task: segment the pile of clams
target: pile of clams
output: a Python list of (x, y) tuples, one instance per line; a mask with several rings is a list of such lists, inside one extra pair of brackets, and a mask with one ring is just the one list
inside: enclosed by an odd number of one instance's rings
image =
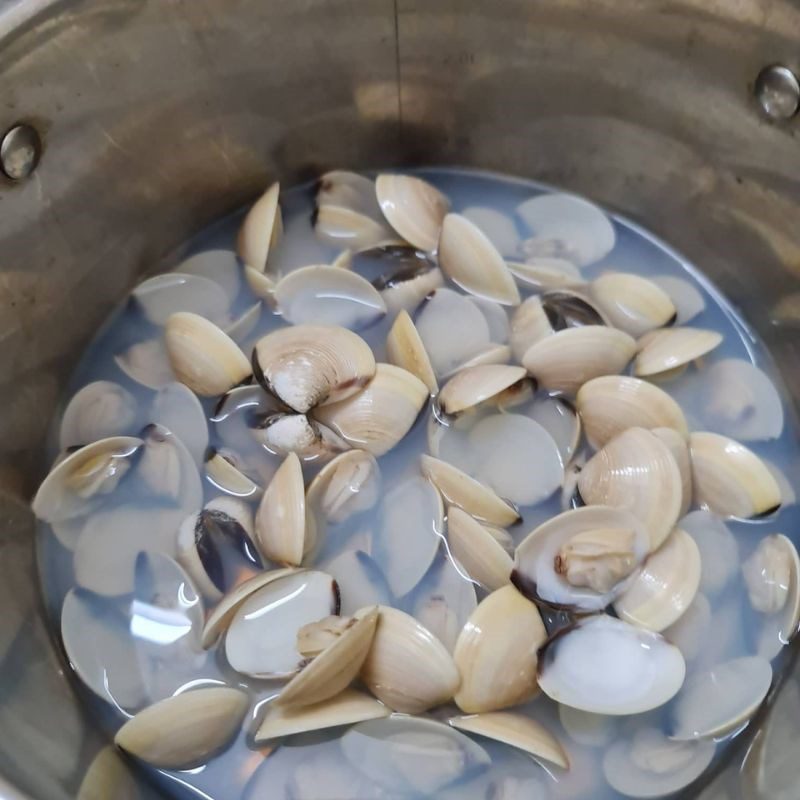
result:
[[(453, 211), (450, 199), (418, 176), (333, 171), (319, 178), (312, 221), (318, 262), (297, 256), (276, 183), (244, 215), (235, 249), (202, 252), (134, 289), (128, 310), (150, 334), (117, 352), (107, 378), (84, 385), (66, 404), (57, 434), (58, 455), (33, 500), (33, 510), (71, 560), (75, 583), (62, 602), (61, 633), (67, 660), (85, 687), (123, 715), (114, 744), (127, 755), (164, 770), (190, 770), (222, 758), (235, 740), (259, 757), (244, 796), (267, 796), (293, 737), (330, 729), (339, 736), (341, 758), (311, 770), (292, 767), (286, 797), (549, 797), (590, 797), (569, 772), (582, 753), (602, 747), (602, 767), (590, 778), (628, 797), (659, 797), (690, 785), (711, 764), (719, 740), (745, 727), (772, 686), (772, 661), (800, 625), (800, 560), (792, 541), (769, 524), (794, 498), (785, 477), (757, 451), (784, 429), (781, 399), (767, 374), (744, 359), (716, 357), (724, 336), (690, 323), (705, 310), (703, 295), (687, 280), (613, 270), (616, 225), (590, 202), (563, 193), (535, 196), (518, 205), (514, 219), (487, 206)], [(725, 592), (744, 599), (759, 631), (746, 653), (712, 639), (742, 612), (716, 603)], [(498, 749), (513, 749), (540, 762), (524, 780), (491, 770)], [(743, 549), (727, 528), (747, 520), (751, 545)]]

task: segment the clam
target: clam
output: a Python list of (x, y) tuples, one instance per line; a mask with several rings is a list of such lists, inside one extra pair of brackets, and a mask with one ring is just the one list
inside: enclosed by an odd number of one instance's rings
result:
[(268, 273), (264, 273), (252, 267), (245, 265), (244, 270), (245, 279), (252, 293), (258, 298), (270, 307), (274, 307), (275, 303), (274, 293), (278, 281)]
[(326, 465), (312, 480), (306, 493), (306, 507), (323, 516), (325, 520), (334, 524), (340, 524), (355, 514), (368, 510), (377, 503), (380, 491), (380, 469), (374, 456), (365, 451), (356, 449), (342, 453)]
[(693, 497), (693, 485), (691, 460), (687, 438), (673, 428), (666, 427), (652, 428), (652, 433), (664, 443), (670, 450), (677, 464), (681, 478), (682, 490), (682, 499), (680, 511), (681, 516), (685, 515), (692, 503)]
[(136, 775), (122, 755), (111, 745), (107, 745), (100, 750), (92, 761), (83, 777), (76, 796), (77, 800), (141, 800), (142, 795)]
[[(342, 692), (357, 676), (369, 651), (377, 624), (378, 611), (376, 606), (359, 617), (346, 620), (346, 624), (320, 652), (313, 655), (312, 660), (289, 682), (276, 699), (278, 705), (295, 707), (312, 705), (326, 701)], [(297, 638), (304, 633), (302, 628)], [(311, 623), (311, 627), (320, 623)]]
[(140, 451), (144, 443), (142, 439), (128, 436), (115, 436), (93, 442), (68, 455), (53, 468), (41, 484), (32, 502), (32, 509), (37, 518), (50, 523), (62, 522), (87, 514), (93, 503), (114, 491), (131, 468), (132, 460)]
[(203, 490), (199, 472), (195, 461), (184, 443), (170, 431), (160, 425), (150, 424), (142, 431), (143, 447), (136, 471), (139, 479), (147, 488), (151, 495), (166, 499), (186, 512), (199, 507), (202, 503)]
[(524, 368), (520, 367), (495, 364), (463, 368), (443, 386), (438, 396), (438, 402), (442, 410), (447, 414), (456, 414), (471, 408), (495, 396), (524, 378), (526, 374)]
[(351, 615), (365, 607), (375, 605), (389, 605), (392, 601), (392, 593), (381, 569), (368, 554), (360, 550), (347, 550), (325, 564), (324, 568), (336, 581), (339, 588), (342, 614)]
[(260, 496), (262, 491), (261, 487), (245, 472), (234, 454), (225, 450), (210, 450), (205, 463), (205, 474), (207, 479), (217, 488), (226, 493), (236, 497), (249, 498), (256, 498)]
[(701, 574), (699, 590), (710, 596), (719, 595), (727, 586), (739, 570), (739, 549), (736, 539), (722, 520), (711, 512), (704, 510), (698, 510), (690, 513), (677, 522), (679, 528), (692, 536), (698, 546), (701, 556)]
[(375, 361), (370, 348), (360, 337), (345, 328), (332, 326), (299, 325), (277, 330), (261, 338), (256, 345), (253, 355), (254, 373), (259, 383), (298, 413), (305, 413), (314, 406), (338, 402), (360, 391), (375, 374)]
[(151, 389), (158, 389), (176, 379), (162, 338), (157, 338), (136, 343), (123, 352), (114, 356), (114, 361), (123, 373), (136, 383)]
[(203, 396), (214, 396), (223, 394), (250, 376), (251, 368), (247, 358), (235, 342), (213, 323), (197, 315), (187, 312), (179, 312), (171, 316), (165, 325), (165, 343), (170, 362), (176, 377), (196, 393)]
[(612, 325), (637, 338), (652, 330), (672, 324), (676, 320), (677, 312), (668, 293), (652, 281), (634, 274), (613, 272), (602, 275), (594, 280), (589, 286), (590, 295), (606, 315)]
[(611, 440), (587, 462), (578, 477), (578, 490), (583, 501), (589, 505), (606, 505), (628, 509), (644, 523), (649, 532), (652, 549), (658, 548), (673, 529), (680, 513), (683, 495), (680, 471), (669, 447), (653, 433), (642, 428), (629, 428)]
[(389, 314), (396, 313), (403, 309), (409, 313), (414, 312), (425, 299), (434, 292), (444, 286), (444, 277), (440, 269), (425, 262), (420, 265), (402, 268), (373, 281), (373, 285), (380, 293)]
[(663, 631), (663, 635), (666, 639), (679, 648), (687, 662), (694, 662), (702, 652), (708, 640), (712, 622), (712, 615), (711, 606), (705, 595), (698, 591), (693, 601), (677, 621)]
[(226, 321), (223, 327), (224, 332), (239, 345), (246, 341), (254, 331), (260, 319), (262, 307), (262, 303), (260, 299), (247, 308), (236, 317)]
[(376, 198), (375, 182), (371, 179), (354, 172), (343, 170), (334, 170), (324, 173), (319, 179), (316, 192), (316, 206), (330, 205), (351, 208), (377, 218), (380, 214), (380, 207)]
[(538, 340), (527, 349), (522, 360), (523, 364), (543, 388), (566, 393), (575, 393), (585, 383), (593, 378), (621, 372), (633, 356), (637, 344), (628, 334), (610, 327), (588, 325), (562, 330)]
[(516, 253), (520, 243), (520, 238), (513, 218), (493, 208), (486, 206), (471, 206), (461, 211), (462, 215), (481, 230), (501, 253), (509, 255)]
[(455, 701), (462, 711), (473, 713), (497, 710), (522, 703), (537, 694), (537, 652), (548, 637), (537, 607), (510, 585), (496, 590), (483, 600), (472, 614), (458, 637), (454, 652), (454, 659), (461, 678), (460, 686), (455, 694)]
[(599, 261), (614, 249), (616, 238), (614, 228), (607, 216), (595, 205), (579, 197), (567, 194), (549, 194), (533, 197), (517, 206), (517, 212), (529, 229), (532, 237), (523, 242), (523, 249), (526, 255), (565, 258), (580, 267)]
[(398, 243), (398, 238), (395, 232), (382, 220), (353, 209), (337, 205), (326, 204), (318, 206), (314, 218), (314, 230), (320, 240), (334, 247), (350, 249), (356, 251), (374, 247)]
[(401, 441), (411, 428), (430, 395), (425, 384), (408, 371), (389, 364), (378, 364), (373, 379), (358, 393), (338, 402), (324, 405), (315, 410), (315, 417), (334, 431), (352, 446), (364, 449), (376, 456), (383, 455)]
[(640, 377), (659, 375), (675, 370), (705, 355), (717, 347), (722, 341), (722, 336), (714, 331), (688, 327), (676, 327), (667, 329), (653, 331), (644, 335), (637, 343), (637, 352), (633, 368), (633, 375)]
[(506, 364), (511, 360), (512, 354), (511, 348), (507, 345), (499, 344), (490, 344), (454, 369), (440, 376), (445, 380), (449, 379), (462, 370), (480, 366), (491, 365), (499, 365)]
[(375, 783), (371, 797), (438, 797), (443, 790), (456, 782), (487, 769), (491, 762), (489, 754), (478, 744), (451, 727), (432, 719), (409, 717), (396, 714), (386, 718), (358, 724), (344, 734), (340, 742), (345, 759), (356, 769)]
[(253, 429), (253, 435), (269, 452), (282, 456), (295, 453), (303, 462), (325, 461), (348, 449), (348, 443), (328, 427), (303, 414), (279, 414), (266, 419), (258, 427)]
[(515, 523), (519, 518), (519, 512), (514, 506), (500, 497), (491, 489), (447, 462), (422, 454), (421, 459), (421, 471), (433, 483), (448, 504), (461, 508), (473, 517), (490, 524), (504, 527)]
[(136, 402), (132, 394), (118, 384), (110, 381), (100, 380), (86, 385), (72, 396), (62, 416), (59, 434), (59, 444), (62, 451), (74, 446), (82, 446), (95, 441), (125, 434), (134, 429), (137, 416)]
[(572, 288), (582, 285), (584, 281), (578, 268), (571, 262), (562, 258), (533, 256), (524, 262), (512, 261), (506, 261), (509, 270), (519, 283), (540, 291), (551, 289)]
[(242, 723), (249, 704), (249, 696), (237, 689), (223, 687), (196, 689), (168, 698), (140, 712), (121, 727), (113, 740), (120, 749), (153, 766), (165, 769), (187, 769), (204, 764), (214, 755), (227, 746), (236, 735)]
[(558, 331), (573, 327), (579, 327), (589, 325), (610, 325), (610, 321), (587, 293), (580, 288), (570, 289), (548, 290), (541, 295), (542, 306), (554, 331)]
[(691, 676), (673, 703), (672, 710), (673, 728), (671, 738), (680, 741), (696, 739), (719, 739), (744, 726), (757, 710), (766, 696), (772, 682), (772, 670), (768, 660), (755, 656), (747, 656), (718, 664), (710, 669)]
[(415, 475), (396, 485), (384, 495), (382, 506), (383, 510), (380, 527), (373, 539), (374, 548), (373, 557), (383, 573), (393, 594), (397, 597), (403, 596), (416, 586), (433, 562), (440, 545), (444, 528), (444, 510), (441, 498), (432, 484), (422, 477)]
[(685, 279), (667, 275), (654, 276), (651, 280), (668, 294), (676, 310), (677, 316), (675, 321), (677, 325), (684, 325), (705, 310), (705, 302), (698, 288), (692, 283)]
[(774, 512), (780, 507), (782, 500), (780, 488), (772, 474), (757, 455), (741, 444), (721, 435), (705, 432), (691, 433), (689, 440), (694, 487), (694, 499), (697, 504), (721, 515), (742, 518), (761, 516)]
[(614, 609), (621, 619), (648, 630), (659, 632), (676, 622), (693, 601), (699, 586), (701, 571), (701, 558), (699, 550), (691, 536), (676, 527), (658, 549), (650, 555), (641, 570), (614, 603)]
[(515, 359), (521, 362), (528, 349), (536, 343), (554, 332), (539, 295), (533, 295), (522, 302), (520, 306), (513, 311), (510, 323), (510, 345)]
[(677, 694), (684, 682), (685, 663), (679, 650), (658, 634), (639, 629), (622, 621), (603, 614), (586, 618), (553, 637), (539, 654), (539, 685), (543, 692), (556, 701), (588, 712), (611, 715), (637, 714), (662, 706)]
[(245, 265), (262, 273), (266, 272), (270, 250), (276, 246), (280, 238), (282, 230), (282, 217), (279, 203), (280, 185), (275, 181), (252, 206), (245, 217), (237, 237), (237, 254)]
[(451, 554), (463, 568), (469, 577), (491, 591), (499, 588), (509, 583), (513, 562), (510, 556), (502, 546), (484, 527), (481, 523), (456, 506), (450, 506), (447, 513), (447, 539)]
[(386, 306), (379, 292), (362, 276), (349, 270), (333, 268), (325, 265), (313, 265), (294, 270), (280, 280), (273, 291), (278, 310), (287, 321), (293, 324), (310, 324), (335, 325), (353, 329), (365, 327), (386, 314)]
[(442, 223), (449, 208), (449, 202), (445, 196), (429, 183), (413, 176), (393, 174), (380, 174), (375, 181), (376, 196), (384, 216), (391, 226), (401, 238), (423, 251), (434, 251), (437, 246)]
[(197, 465), (202, 464), (208, 447), (209, 438), (205, 412), (198, 398), (186, 385), (173, 381), (161, 388), (154, 397), (150, 415), (150, 420), (168, 430), (183, 443)]
[(216, 283), (208, 278), (195, 275), (187, 275), (176, 272), (170, 272), (152, 277), (139, 284), (131, 293), (133, 300), (145, 318), (152, 324), (159, 326), (165, 325), (171, 315), (177, 312), (190, 312), (210, 320), (219, 321), (225, 317), (230, 302), (224, 290)]
[(476, 225), (461, 215), (450, 213), (443, 220), (438, 252), (440, 267), (447, 276), (463, 289), (471, 294), (489, 299), (504, 305), (518, 305), (520, 301), (519, 292), (513, 277), (497, 249)]
[(603, 756), (603, 772), (610, 786), (625, 796), (635, 798), (657, 798), (677, 792), (693, 783), (709, 766), (717, 749), (713, 742), (676, 742), (667, 738), (662, 731), (654, 728), (643, 728), (636, 732), (631, 740), (616, 741)]
[(460, 680), (455, 663), (443, 644), (411, 616), (397, 609), (381, 606), (378, 624), (369, 653), (361, 671), (361, 678), (375, 696), (392, 709), (410, 714), (417, 714), (451, 699), (458, 688)]
[(447, 722), (457, 729), (498, 741), (524, 751), (534, 757), (553, 764), (564, 769), (569, 769), (569, 757), (558, 740), (537, 721), (521, 714), (504, 711), (494, 711), (450, 718)]
[(610, 744), (615, 738), (618, 732), (618, 717), (595, 714), (583, 711), (562, 704), (558, 706), (559, 721), (571, 740), (587, 747), (604, 747)]
[(377, 700), (364, 693), (351, 689), (346, 689), (333, 697), (314, 704), (297, 706), (270, 705), (255, 735), (255, 741), (258, 743), (282, 737), (362, 722), (388, 716), (392, 711)]
[(272, 580), (249, 594), (231, 613), (224, 644), (225, 656), (233, 669), (243, 674), (259, 678), (286, 678), (295, 675), (303, 666), (303, 656), (297, 651), (297, 634), (301, 626), (339, 612), (339, 601), (337, 583), (327, 574), (317, 571), (298, 571)]
[(401, 308), (387, 336), (386, 345), (387, 360), (392, 364), (408, 371), (424, 383), (431, 394), (435, 394), (438, 390), (437, 378), (423, 342), (412, 320), (407, 311)]
[(477, 306), (483, 315), (489, 327), (490, 337), (493, 342), (502, 344), (508, 342), (510, 334), (510, 323), (506, 308), (502, 305), (491, 300), (481, 297), (469, 297), (470, 302)]
[(628, 428), (635, 427), (650, 429), (662, 427), (674, 429), (684, 437), (688, 437), (688, 426), (681, 408), (665, 391), (646, 381), (633, 377), (618, 375), (607, 375), (592, 379), (581, 386), (576, 396), (576, 406), (589, 442), (596, 449), (602, 448), (607, 442)]
[[(534, 402), (528, 413), (530, 417), (548, 431), (556, 444), (563, 462), (566, 466), (571, 460), (578, 448), (582, 432), (582, 425), (581, 418), (572, 403), (562, 397), (545, 397)], [(506, 404), (502, 408), (509, 408)]]
[(517, 546), (512, 582), (527, 596), (555, 607), (587, 612), (602, 610), (624, 592), (634, 580), (639, 567), (649, 551), (650, 541), (646, 526), (627, 510), (600, 505), (593, 505), (564, 512), (538, 526)]
[(227, 296), (229, 305), (233, 305), (239, 293), (241, 282), (241, 269), (235, 253), (231, 250), (215, 249), (196, 253), (185, 259), (175, 268), (176, 272), (188, 275), (195, 275), (210, 279), (219, 285)]
[(304, 480), (300, 461), (295, 453), (289, 453), (265, 490), (261, 499), (255, 519), (256, 540), (260, 551), (272, 561), (287, 566), (299, 566), (313, 542), (306, 541), (306, 509)]

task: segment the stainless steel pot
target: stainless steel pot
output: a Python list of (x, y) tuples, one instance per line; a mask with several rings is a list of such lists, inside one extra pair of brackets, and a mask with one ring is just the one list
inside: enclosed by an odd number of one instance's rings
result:
[[(800, 396), (800, 118), (779, 122), (765, 115), (756, 95), (778, 116), (792, 111), (793, 86), (788, 75), (771, 94), (755, 78), (773, 62), (800, 69), (800, 4), (792, 0), (147, 0), (0, 0), (0, 132), (25, 122), (41, 137), (41, 161), (29, 178), (15, 182), (0, 176), (0, 372), (5, 400), (0, 421), (0, 766), (0, 797), (45, 800), (76, 797), (87, 766), (102, 745), (83, 716), (44, 624), (36, 584), (29, 496), (40, 474), (38, 450), (57, 395), (84, 344), (111, 307), (156, 258), (214, 218), (246, 201), (272, 176), (289, 183), (326, 167), (424, 163), (472, 165), (529, 176), (582, 192), (642, 222), (698, 263), (742, 310), (776, 356), (795, 398)], [(738, 759), (703, 794), (704, 800), (800, 798), (800, 688), (794, 675), (774, 699), (771, 719), (763, 718), (741, 779)], [(105, 793), (85, 794), (84, 800), (148, 796), (151, 790), (119, 773)], [(0, 156), (7, 169), (26, 169), (18, 147), (24, 136), (7, 140)]]

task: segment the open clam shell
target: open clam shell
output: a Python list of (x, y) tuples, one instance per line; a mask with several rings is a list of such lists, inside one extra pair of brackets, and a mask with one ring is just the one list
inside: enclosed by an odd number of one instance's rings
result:
[(62, 451), (74, 446), (82, 446), (98, 440), (130, 433), (135, 427), (137, 416), (136, 401), (130, 392), (118, 384), (110, 381), (99, 380), (85, 386), (72, 396), (62, 416), (58, 442)]
[(220, 286), (227, 296), (229, 305), (232, 306), (238, 296), (241, 284), (241, 268), (233, 251), (224, 249), (217, 249), (198, 252), (185, 259), (175, 268), (176, 272), (188, 275), (195, 275), (212, 280)]
[(529, 347), (522, 359), (523, 365), (544, 389), (574, 394), (584, 383), (599, 376), (617, 374), (623, 370), (633, 356), (636, 348), (635, 340), (627, 334), (614, 328), (595, 325), (589, 325), (581, 327), (568, 328), (542, 338)]
[(237, 253), (244, 264), (262, 273), (266, 272), (270, 249), (276, 246), (280, 238), (283, 226), (279, 201), (280, 185), (275, 181), (252, 206), (246, 215), (238, 234), (237, 243)]
[(677, 325), (684, 325), (705, 310), (705, 301), (699, 289), (691, 282), (682, 278), (669, 275), (659, 275), (651, 278), (652, 282), (664, 290), (670, 297), (676, 309), (677, 316), (675, 321)]
[(563, 258), (547, 257), (533, 257), (524, 262), (507, 261), (508, 269), (519, 283), (540, 291), (551, 289), (573, 288), (582, 285), (584, 281), (579, 269), (571, 262)]
[(335, 403), (323, 405), (315, 410), (315, 417), (333, 430), (353, 447), (359, 447), (377, 456), (383, 455), (399, 443), (412, 427), (429, 396), (428, 387), (410, 372), (390, 364), (378, 364), (373, 378), (359, 393)]
[(649, 332), (638, 341), (638, 351), (634, 362), (633, 375), (643, 377), (662, 374), (678, 369), (715, 349), (722, 341), (722, 335), (714, 331), (687, 327), (678, 327)]
[(205, 412), (196, 395), (184, 383), (172, 382), (161, 388), (154, 397), (150, 415), (151, 421), (165, 428), (182, 441), (198, 466), (202, 464), (208, 447), (209, 438)]
[(167, 769), (187, 769), (206, 763), (209, 758), (228, 745), (240, 728), (249, 704), (249, 697), (240, 690), (226, 687), (197, 689), (180, 694), (161, 701), (139, 713), (122, 726), (115, 736), (114, 742), (118, 747), (137, 758), (157, 767)]
[(159, 326), (165, 325), (171, 315), (177, 312), (191, 312), (210, 320), (219, 321), (226, 316), (230, 302), (225, 292), (218, 284), (206, 277), (171, 272), (154, 276), (139, 284), (131, 293), (132, 298), (144, 316), (151, 324)]
[(234, 454), (226, 450), (217, 451), (212, 449), (207, 455), (205, 463), (205, 474), (207, 479), (217, 488), (226, 493), (236, 497), (249, 498), (256, 498), (261, 495), (262, 489), (242, 468)]
[(514, 311), (511, 317), (509, 340), (513, 355), (516, 360), (521, 362), (526, 352), (537, 342), (555, 332), (543, 305), (541, 295), (534, 295), (525, 299)]
[[(548, 431), (556, 444), (564, 466), (570, 463), (578, 448), (581, 440), (582, 430), (582, 422), (580, 416), (570, 401), (562, 397), (544, 397), (536, 400), (527, 412), (530, 417)], [(503, 398), (513, 395), (514, 386), (504, 394)], [(527, 388), (524, 382), (519, 392), (524, 393)], [(507, 409), (508, 405), (504, 404), (500, 407)], [(512, 406), (518, 404), (513, 399)], [(520, 397), (520, 403), (524, 402)]]
[(605, 505), (628, 509), (644, 523), (650, 534), (651, 548), (658, 548), (673, 529), (680, 513), (683, 495), (681, 473), (669, 447), (650, 431), (640, 428), (630, 428), (611, 440), (587, 462), (578, 477), (578, 487), (581, 498), (589, 505)]
[(381, 606), (379, 620), (369, 653), (362, 667), (361, 678), (375, 696), (392, 709), (411, 714), (417, 714), (450, 700), (458, 688), (460, 680), (457, 667), (444, 645), (413, 617), (397, 609)]
[(150, 389), (158, 389), (175, 380), (175, 377), (162, 336), (152, 339), (136, 343), (132, 345), (125, 351), (114, 356), (114, 360), (119, 369), (133, 381)]
[(177, 379), (198, 394), (204, 396), (214, 396), (223, 394), (251, 375), (252, 370), (247, 358), (236, 343), (215, 324), (204, 318), (189, 312), (178, 312), (168, 318), (165, 328), (165, 344), (170, 363)]
[(332, 575), (339, 586), (341, 605), (341, 614), (352, 615), (363, 608), (375, 605), (389, 605), (393, 601), (392, 592), (381, 569), (369, 554), (360, 550), (347, 550), (323, 565), (325, 571)]
[(317, 206), (332, 205), (350, 208), (377, 218), (380, 214), (380, 207), (376, 198), (375, 181), (358, 173), (346, 170), (332, 170), (321, 175), (318, 181), (315, 199)]
[(491, 591), (499, 588), (509, 583), (513, 564), (512, 559), (508, 553), (489, 531), (478, 521), (456, 506), (450, 506), (447, 513), (447, 536), (449, 548), (452, 555), (466, 572), (469, 577)]
[(595, 279), (589, 286), (591, 296), (604, 312), (612, 325), (637, 338), (650, 331), (673, 323), (677, 316), (677, 311), (668, 293), (652, 281), (637, 275), (628, 273), (607, 273)]
[(514, 219), (502, 212), (488, 206), (470, 206), (462, 211), (461, 214), (480, 229), (500, 252), (507, 255), (516, 253), (520, 244), (520, 239)]
[(400, 241), (397, 235), (385, 221), (357, 210), (343, 206), (325, 203), (318, 205), (314, 218), (314, 232), (320, 240), (334, 247), (345, 248), (355, 251), (397, 243)]
[(445, 196), (429, 183), (413, 176), (393, 174), (380, 174), (375, 181), (376, 197), (385, 218), (401, 238), (423, 251), (434, 251), (437, 246), (442, 223), (449, 208), (449, 202)]
[(381, 479), (380, 468), (374, 456), (366, 451), (356, 449), (342, 453), (324, 466), (311, 482), (306, 493), (306, 503), (307, 511), (322, 515), (324, 521), (336, 524), (342, 523), (355, 514), (368, 510), (376, 504), (379, 498)]
[(263, 273), (252, 267), (245, 265), (244, 270), (245, 279), (252, 293), (270, 307), (275, 307), (275, 299), (274, 294), (277, 283), (277, 279), (268, 273)]
[(635, 427), (650, 429), (662, 427), (673, 428), (685, 438), (688, 436), (688, 426), (682, 409), (666, 392), (649, 382), (628, 376), (608, 375), (592, 379), (580, 387), (576, 396), (576, 406), (589, 442), (596, 449), (602, 448), (609, 440), (628, 428)]
[(261, 338), (254, 349), (253, 358), (254, 372), (259, 383), (298, 413), (304, 413), (318, 405), (338, 402), (357, 392), (366, 385), (375, 373), (375, 361), (370, 347), (358, 336), (345, 328), (332, 326), (299, 325), (277, 330)]
[(640, 713), (662, 706), (677, 694), (684, 682), (685, 662), (679, 650), (657, 634), (639, 629), (620, 620), (604, 615), (587, 618), (552, 638), (539, 654), (539, 684), (543, 692), (556, 701), (588, 712), (611, 715), (623, 715)]
[(323, 462), (348, 449), (348, 443), (328, 427), (304, 414), (278, 414), (267, 418), (257, 427), (252, 430), (252, 434), (269, 452), (282, 456), (295, 453), (303, 462)]
[(537, 653), (547, 637), (543, 622), (536, 606), (524, 597), (512, 586), (505, 586), (493, 592), (479, 604), (460, 633), (454, 652), (454, 660), (462, 680), (454, 698), (459, 708), (468, 713), (484, 712), (510, 707), (526, 701), (537, 693)]
[(527, 373), (523, 367), (494, 364), (461, 368), (443, 387), (438, 396), (438, 402), (442, 410), (447, 414), (455, 414), (462, 412), (494, 397), (523, 379)]
[(248, 339), (255, 329), (260, 319), (262, 308), (262, 301), (259, 299), (234, 318), (227, 320), (223, 326), (224, 332), (240, 346)]
[(697, 504), (723, 516), (749, 518), (772, 513), (780, 507), (782, 500), (780, 488), (771, 472), (757, 455), (743, 445), (721, 435), (705, 432), (695, 432), (690, 435), (689, 440), (694, 487), (694, 499)]
[(740, 561), (739, 547), (736, 539), (723, 521), (717, 515), (705, 510), (696, 510), (683, 517), (678, 524), (679, 528), (692, 536), (698, 546), (701, 556), (701, 576), (699, 590), (711, 597), (720, 594), (738, 573)]
[(424, 262), (420, 265), (414, 265), (400, 269), (376, 279), (373, 284), (379, 291), (386, 305), (388, 314), (396, 313), (402, 310), (412, 314), (428, 296), (444, 286), (444, 277), (439, 267), (431, 266), (428, 262)]
[(450, 213), (443, 219), (438, 254), (440, 267), (448, 277), (467, 292), (506, 305), (519, 305), (520, 297), (514, 278), (500, 254), (485, 234), (473, 223), (461, 215)]
[(387, 360), (392, 364), (406, 370), (421, 380), (432, 395), (438, 391), (437, 378), (423, 342), (411, 318), (405, 309), (401, 309), (396, 318), (387, 336), (386, 346)]
[(592, 505), (562, 513), (534, 529), (517, 547), (512, 581), (525, 595), (553, 606), (574, 609), (580, 612), (600, 611), (619, 597), (633, 581), (650, 548), (650, 537), (644, 524), (628, 510), (600, 505)]
[(440, 376), (444, 379), (449, 379), (462, 370), (480, 366), (491, 365), (499, 365), (506, 364), (511, 358), (512, 354), (511, 349), (508, 345), (498, 344), (489, 344), (482, 350), (461, 364), (455, 369)]
[(621, 619), (648, 630), (659, 632), (676, 622), (692, 603), (699, 587), (701, 571), (701, 558), (699, 549), (691, 536), (676, 527), (656, 552), (650, 555), (643, 567), (633, 581), (615, 601), (614, 608)]

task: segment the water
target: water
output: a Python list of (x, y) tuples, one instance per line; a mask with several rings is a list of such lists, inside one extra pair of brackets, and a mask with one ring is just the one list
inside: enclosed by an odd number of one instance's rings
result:
[[(173, 796), (236, 800), (240, 798), (311, 798), (444, 796), (484, 798), (487, 790), (504, 791), (503, 797), (610, 800), (621, 796), (607, 785), (601, 764), (609, 742), (632, 739), (646, 727), (669, 731), (671, 705), (642, 715), (598, 721), (563, 710), (543, 695), (522, 708), (556, 735), (570, 756), (571, 771), (541, 765), (518, 750), (485, 739), (477, 740), (493, 760), (489, 771), (467, 775), (449, 787), (417, 786), (417, 794), (360, 774), (340, 756), (341, 728), (290, 737), (274, 752), (253, 745), (252, 734), (268, 703), (284, 684), (235, 674), (218, 650), (203, 651), (196, 645), (202, 605), (173, 562), (152, 552), (172, 550), (178, 525), (189, 512), (223, 493), (208, 478), (199, 479), (189, 467), (207, 445), (190, 420), (201, 412), (210, 420), (215, 414), (214, 398), (190, 405), (177, 389), (178, 405), (126, 376), (114, 358), (132, 346), (159, 337), (160, 327), (145, 320), (134, 302), (127, 302), (114, 312), (85, 353), (72, 378), (64, 402), (91, 381), (108, 380), (125, 388), (134, 401), (118, 432), (136, 435), (149, 423), (168, 424), (187, 440), (182, 467), (191, 473), (175, 493), (136, 478), (126, 480), (89, 516), (52, 528), (41, 525), (38, 541), (45, 600), (54, 628), (59, 631), (65, 599), (76, 584), (75, 554), (90, 551), (90, 575), (76, 578), (86, 587), (71, 595), (64, 612), (86, 634), (78, 644), (81, 677), (91, 676), (94, 692), (75, 681), (109, 736), (132, 714), (151, 703), (191, 688), (226, 684), (241, 687), (253, 698), (243, 730), (228, 749), (201, 767), (186, 771), (152, 770), (154, 778)], [(708, 371), (724, 359), (742, 359), (759, 367), (778, 387), (783, 424), (776, 439), (746, 443), (797, 486), (798, 430), (786, 393), (767, 351), (743, 320), (696, 268), (633, 223), (614, 218), (616, 245), (610, 253), (581, 270), (588, 281), (611, 269), (690, 282), (706, 306), (689, 324), (723, 333), (723, 345), (663, 387), (681, 402), (691, 427), (731, 433), (708, 402)], [(737, 568), (765, 534), (780, 532), (797, 539), (798, 506), (789, 500), (776, 515), (754, 521), (730, 521), (708, 533), (708, 518), (695, 514), (686, 526), (708, 557), (701, 582), (702, 595), (670, 633), (686, 655), (690, 675), (757, 649), (766, 626), (750, 605)], [(419, 454), (427, 451), (428, 408), (405, 439), (379, 461), (384, 496), (400, 507), (390, 508), (383, 502), (332, 527), (312, 563), (326, 567), (351, 550), (370, 550), (379, 563), (390, 557), (382, 531), (400, 529), (417, 513), (416, 538), (433, 536), (425, 503), (415, 502), (414, 481), (419, 472)], [(421, 565), (411, 558), (404, 573), (392, 574), (389, 588), (379, 580), (368, 590), (427, 621), (450, 646), (474, 603), (485, 595), (455, 571), (441, 546), (422, 576), (408, 576)], [(522, 260), (521, 252), (511, 252), (528, 233), (514, 211), (520, 202), (549, 189), (532, 183), (478, 172), (427, 170), (420, 173), (449, 197), (456, 212), (478, 205), (503, 213), (514, 223), (493, 231), (506, 257)], [(281, 195), (286, 235), (271, 263), (286, 271), (308, 264), (329, 263), (339, 252), (315, 239), (311, 227), (314, 187), (306, 184)], [(265, 485), (282, 460), (252, 440), (239, 413), (230, 424), (208, 423), (208, 445), (235, 449), (255, 481)], [(233, 215), (199, 235), (155, 271), (174, 269), (196, 253), (232, 249), (242, 215)], [(219, 254), (217, 277), (233, 302), (229, 315), (235, 320), (256, 302), (231, 255)], [(554, 491), (541, 501), (521, 508), (523, 520), (509, 529), (515, 543), (540, 522), (562, 510), (561, 492)], [(248, 355), (257, 339), (284, 323), (265, 307), (252, 331), (244, 330), (241, 346)], [(223, 571), (227, 580), (252, 574), (258, 569), (253, 553), (229, 553)], [(372, 347), (378, 361), (385, 360), (385, 339), (392, 320), (388, 317), (359, 332)], [(456, 610), (456, 621), (441, 622), (426, 601), (442, 593)], [(372, 279), (392, 268), (390, 263), (356, 259), (356, 268)], [(706, 752), (714, 770), (733, 743), (732, 735)], [(48, 456), (53, 461), (59, 453), (60, 413), (54, 418)], [(777, 676), (783, 668), (785, 655), (771, 638), (768, 647)], [(387, 595), (391, 586), (413, 585), (421, 577), (415, 589), (398, 598)], [(733, 559), (730, 570), (716, 563), (721, 552)], [(455, 709), (433, 710), (431, 718), (446, 719)], [(318, 467), (306, 464), (307, 482)]]

